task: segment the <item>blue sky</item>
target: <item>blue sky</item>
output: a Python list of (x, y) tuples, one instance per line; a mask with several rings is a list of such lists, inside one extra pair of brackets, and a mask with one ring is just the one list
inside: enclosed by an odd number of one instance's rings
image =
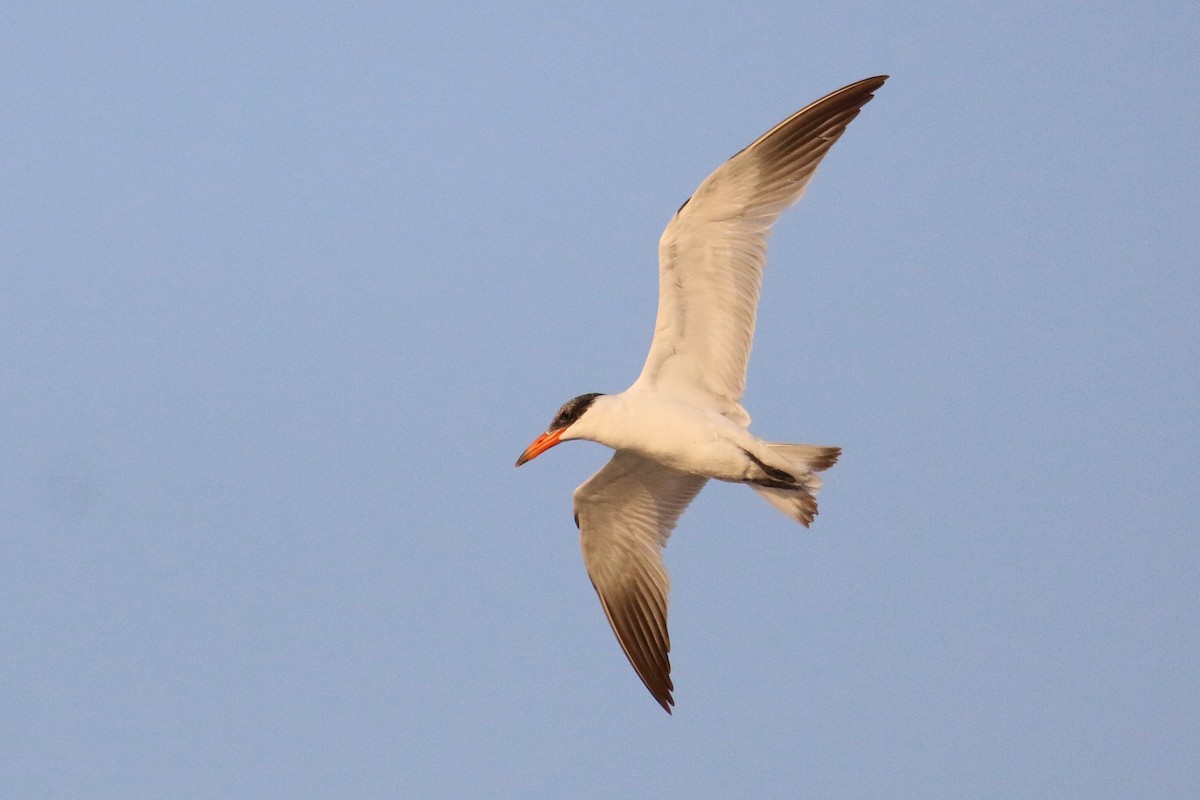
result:
[[(0, 27), (0, 383), (0, 754), (0, 781), (14, 797), (921, 797), (1194, 797), (1200, 795), (1200, 500), (1200, 302), (1198, 21), (1195, 5), (895, 3), (472, 5), (410, 11), (401, 4), (13, 4)], [(713, 168), (789, 113), (841, 85), (882, 72), (893, 76), (830, 154), (802, 202), (775, 227), (746, 402), (763, 437), (842, 445), (813, 530), (802, 531), (741, 486), (710, 485), (686, 514), (668, 549), (676, 713), (668, 718), (639, 684), (608, 629), (580, 561), (569, 493), (609, 457), (597, 444), (564, 445), (518, 471), (511, 464), (566, 398), (587, 391), (620, 391), (638, 375), (653, 326), (657, 238), (673, 210)]]

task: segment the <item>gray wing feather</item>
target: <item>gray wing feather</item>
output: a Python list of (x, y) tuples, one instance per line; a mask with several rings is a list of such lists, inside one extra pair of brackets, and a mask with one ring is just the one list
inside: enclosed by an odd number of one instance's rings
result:
[(660, 553), (681, 514), (707, 481), (702, 477), (678, 472), (627, 451), (617, 451), (609, 463), (574, 492), (574, 508), (585, 566), (610, 624), (629, 661), (650, 692), (668, 713), (673, 703), (669, 656), (670, 644), (667, 623), (669, 579)]
[(740, 403), (744, 389), (770, 228), (785, 209), (799, 200), (825, 154), (887, 78), (882, 76), (853, 83), (798, 111), (723, 164), (707, 178), (667, 225), (659, 244), (660, 278), (656, 329), (648, 357), (636, 385), (651, 386), (680, 399), (711, 407), (715, 402), (721, 412), (745, 425), (750, 421)]

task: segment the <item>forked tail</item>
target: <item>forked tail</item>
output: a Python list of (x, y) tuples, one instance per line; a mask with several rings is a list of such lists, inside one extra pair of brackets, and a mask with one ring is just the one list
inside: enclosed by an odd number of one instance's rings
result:
[(817, 473), (834, 465), (841, 453), (840, 448), (814, 445), (771, 443), (770, 448), (795, 467), (794, 474), (796, 482), (789, 486), (781, 486), (777, 483), (771, 486), (750, 485), (767, 501), (786, 515), (808, 528), (818, 511), (816, 495), (823, 483)]

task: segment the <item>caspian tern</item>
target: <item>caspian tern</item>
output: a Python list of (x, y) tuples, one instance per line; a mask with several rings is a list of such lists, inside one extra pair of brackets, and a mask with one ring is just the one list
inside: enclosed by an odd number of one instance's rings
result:
[(644, 369), (629, 390), (616, 394), (587, 393), (563, 404), (545, 433), (536, 438), (515, 462), (518, 467), (564, 440), (591, 440), (616, 450), (610, 462), (574, 491), (573, 502), (584, 563), (615, 635), (636, 672), (655, 699), (670, 714), (673, 703), (667, 624), (668, 576), (660, 553), (682, 513), (709, 478), (747, 484), (783, 513), (808, 528), (817, 512), (816, 494), (823, 483), (817, 474), (835, 464), (841, 448), (766, 442), (748, 431), (750, 417), (741, 404), (770, 229), (784, 210), (800, 199), (824, 155), (888, 77), (878, 75), (841, 88), (790, 116), (714, 171), (672, 217), (659, 242), (659, 302), (654, 335)]

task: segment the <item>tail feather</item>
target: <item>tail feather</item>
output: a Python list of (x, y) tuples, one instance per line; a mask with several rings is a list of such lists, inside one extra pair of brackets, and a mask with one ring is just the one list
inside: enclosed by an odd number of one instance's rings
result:
[(841, 454), (841, 447), (798, 444), (769, 443), (769, 448), (778, 453), (789, 461), (815, 472), (823, 471), (834, 465)]
[(809, 527), (818, 512), (816, 496), (822, 485), (821, 478), (815, 473), (823, 471), (835, 464), (841, 453), (840, 448), (836, 447), (795, 444), (772, 443), (768, 446), (795, 467), (796, 485), (789, 487), (750, 485), (768, 502), (787, 516), (795, 520), (805, 527)]

